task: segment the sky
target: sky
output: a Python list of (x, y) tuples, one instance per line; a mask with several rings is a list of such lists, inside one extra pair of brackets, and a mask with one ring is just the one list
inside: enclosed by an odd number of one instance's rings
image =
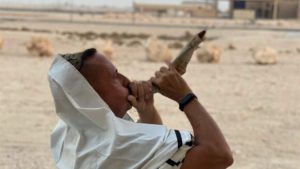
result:
[[(90, 6), (88, 5), (95, 6), (101, 6), (103, 5), (115, 7), (124, 8), (132, 7), (133, 2), (153, 3), (162, 3), (175, 4), (179, 4), (184, 0), (0, 0), (0, 3), (23, 3), (28, 4), (32, 3), (43, 4), (58, 4), (73, 3), (76, 5), (83, 5)], [(227, 3), (221, 2), (223, 3), (219, 4), (219, 9), (224, 10), (226, 10), (228, 5)]]
[(36, 3), (40, 4), (63, 3), (69, 2), (70, 3), (74, 2), (72, 3), (79, 5), (98, 5), (96, 6), (103, 5), (119, 7), (131, 7), (133, 2), (133, 1), (137, 2), (154, 3), (165, 3), (180, 4), (182, 0), (1, 0), (0, 1), (7, 3), (7, 2), (12, 3)]

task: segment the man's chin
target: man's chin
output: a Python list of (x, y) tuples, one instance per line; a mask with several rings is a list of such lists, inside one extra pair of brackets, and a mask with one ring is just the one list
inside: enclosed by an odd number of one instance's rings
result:
[(133, 106), (132, 105), (128, 100), (127, 105), (127, 110), (130, 110)]

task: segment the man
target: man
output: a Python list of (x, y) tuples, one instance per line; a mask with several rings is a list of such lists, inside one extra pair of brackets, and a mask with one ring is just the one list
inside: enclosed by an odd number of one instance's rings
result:
[[(49, 82), (54, 99), (57, 113), (60, 119), (51, 137), (51, 147), (57, 168), (64, 169), (86, 168), (121, 169), (152, 169), (156, 168), (165, 169), (170, 168), (193, 169), (224, 169), (231, 165), (233, 161), (230, 150), (221, 132), (213, 120), (201, 105), (184, 80), (171, 65), (162, 68), (151, 78), (151, 82), (131, 82), (115, 68), (113, 64), (106, 59), (94, 49), (89, 49), (81, 53), (57, 56), (49, 72)], [(162, 125), (162, 121), (153, 104), (152, 84), (157, 87), (161, 94), (179, 103), (181, 109), (187, 116), (194, 130), (194, 137), (188, 132), (169, 129)], [(126, 112), (132, 107), (136, 108), (140, 117), (138, 123), (133, 122)]]

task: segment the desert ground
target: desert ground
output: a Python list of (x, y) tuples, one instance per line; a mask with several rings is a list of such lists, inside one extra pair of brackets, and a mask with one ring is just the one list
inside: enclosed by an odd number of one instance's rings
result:
[[(216, 27), (207, 30), (207, 43), (217, 44), (222, 50), (221, 60), (218, 64), (200, 63), (193, 57), (185, 75), (183, 76), (202, 103), (220, 126), (232, 150), (235, 161), (231, 169), (299, 169), (300, 161), (300, 33), (296, 31), (281, 31), (240, 29), (223, 29)], [(54, 57), (44, 57), (32, 56), (26, 49), (26, 45), (32, 37), (44, 37), (50, 40), (55, 53), (77, 52), (102, 39), (87, 36), (87, 32), (93, 32), (93, 34), (118, 34), (127, 33), (132, 35), (163, 36), (173, 37), (173, 41), (165, 38), (163, 42), (167, 44), (178, 42), (185, 44), (186, 40), (174, 40), (178, 37), (199, 32), (202, 29), (165, 26), (153, 27), (143, 26), (108, 24), (57, 22), (53, 21), (49, 22), (36, 21), (33, 19), (25, 20), (19, 19), (26, 16), (18, 14), (16, 20), (10, 19), (3, 15), (0, 21), (0, 35), (5, 41), (0, 53), (0, 169), (51, 169), (55, 168), (50, 149), (50, 134), (57, 121), (55, 110), (47, 79), (47, 72), (52, 62)], [(146, 60), (144, 45), (147, 39), (143, 36), (134, 36), (136, 37), (114, 39), (112, 61), (118, 69), (132, 80), (147, 80), (165, 63), (159, 62), (150, 62)], [(178, 110), (177, 104), (156, 93), (155, 98), (155, 104), (162, 117), (164, 124), (170, 128), (192, 131), (189, 122), (183, 113)], [(252, 52), (264, 47), (270, 47), (278, 51), (278, 63), (274, 65), (256, 65), (252, 57)], [(178, 54), (180, 49), (171, 48), (173, 58)], [(137, 119), (137, 112), (133, 109), (128, 112)], [(133, 41), (138, 41), (140, 45), (128, 46)], [(202, 26), (211, 22), (206, 19)], [(296, 28), (297, 22), (290, 22)], [(272, 22), (273, 27), (279, 25)], [(234, 45), (234, 50), (228, 47)], [(284, 25), (290, 24), (287, 20)], [(235, 26), (233, 22), (227, 22)], [(213, 22), (220, 24), (217, 20)]]

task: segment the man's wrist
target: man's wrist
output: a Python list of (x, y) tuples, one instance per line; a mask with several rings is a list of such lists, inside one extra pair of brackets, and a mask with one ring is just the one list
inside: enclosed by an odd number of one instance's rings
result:
[(157, 111), (155, 107), (154, 106), (148, 109), (146, 110), (148, 111), (138, 112), (139, 114), (139, 118), (138, 122), (144, 123), (157, 124), (162, 124), (162, 121), (160, 116)]
[(198, 98), (197, 97), (197, 96), (193, 93), (191, 92), (187, 94), (179, 101), (179, 109), (182, 111), (184, 111), (184, 108), (192, 101)]
[(156, 111), (156, 109), (154, 105), (152, 106), (150, 106), (143, 110), (138, 110), (138, 112), (140, 115), (147, 114), (151, 113)]
[(154, 116), (157, 112), (155, 107), (154, 106), (150, 106), (152, 107), (149, 107), (146, 109), (142, 111), (138, 111), (139, 116), (141, 120), (145, 120), (153, 118)]
[(183, 91), (181, 95), (180, 93), (180, 95), (175, 101), (179, 104), (186, 95), (190, 93), (193, 93), (192, 90), (189, 89), (185, 90), (184, 93)]

